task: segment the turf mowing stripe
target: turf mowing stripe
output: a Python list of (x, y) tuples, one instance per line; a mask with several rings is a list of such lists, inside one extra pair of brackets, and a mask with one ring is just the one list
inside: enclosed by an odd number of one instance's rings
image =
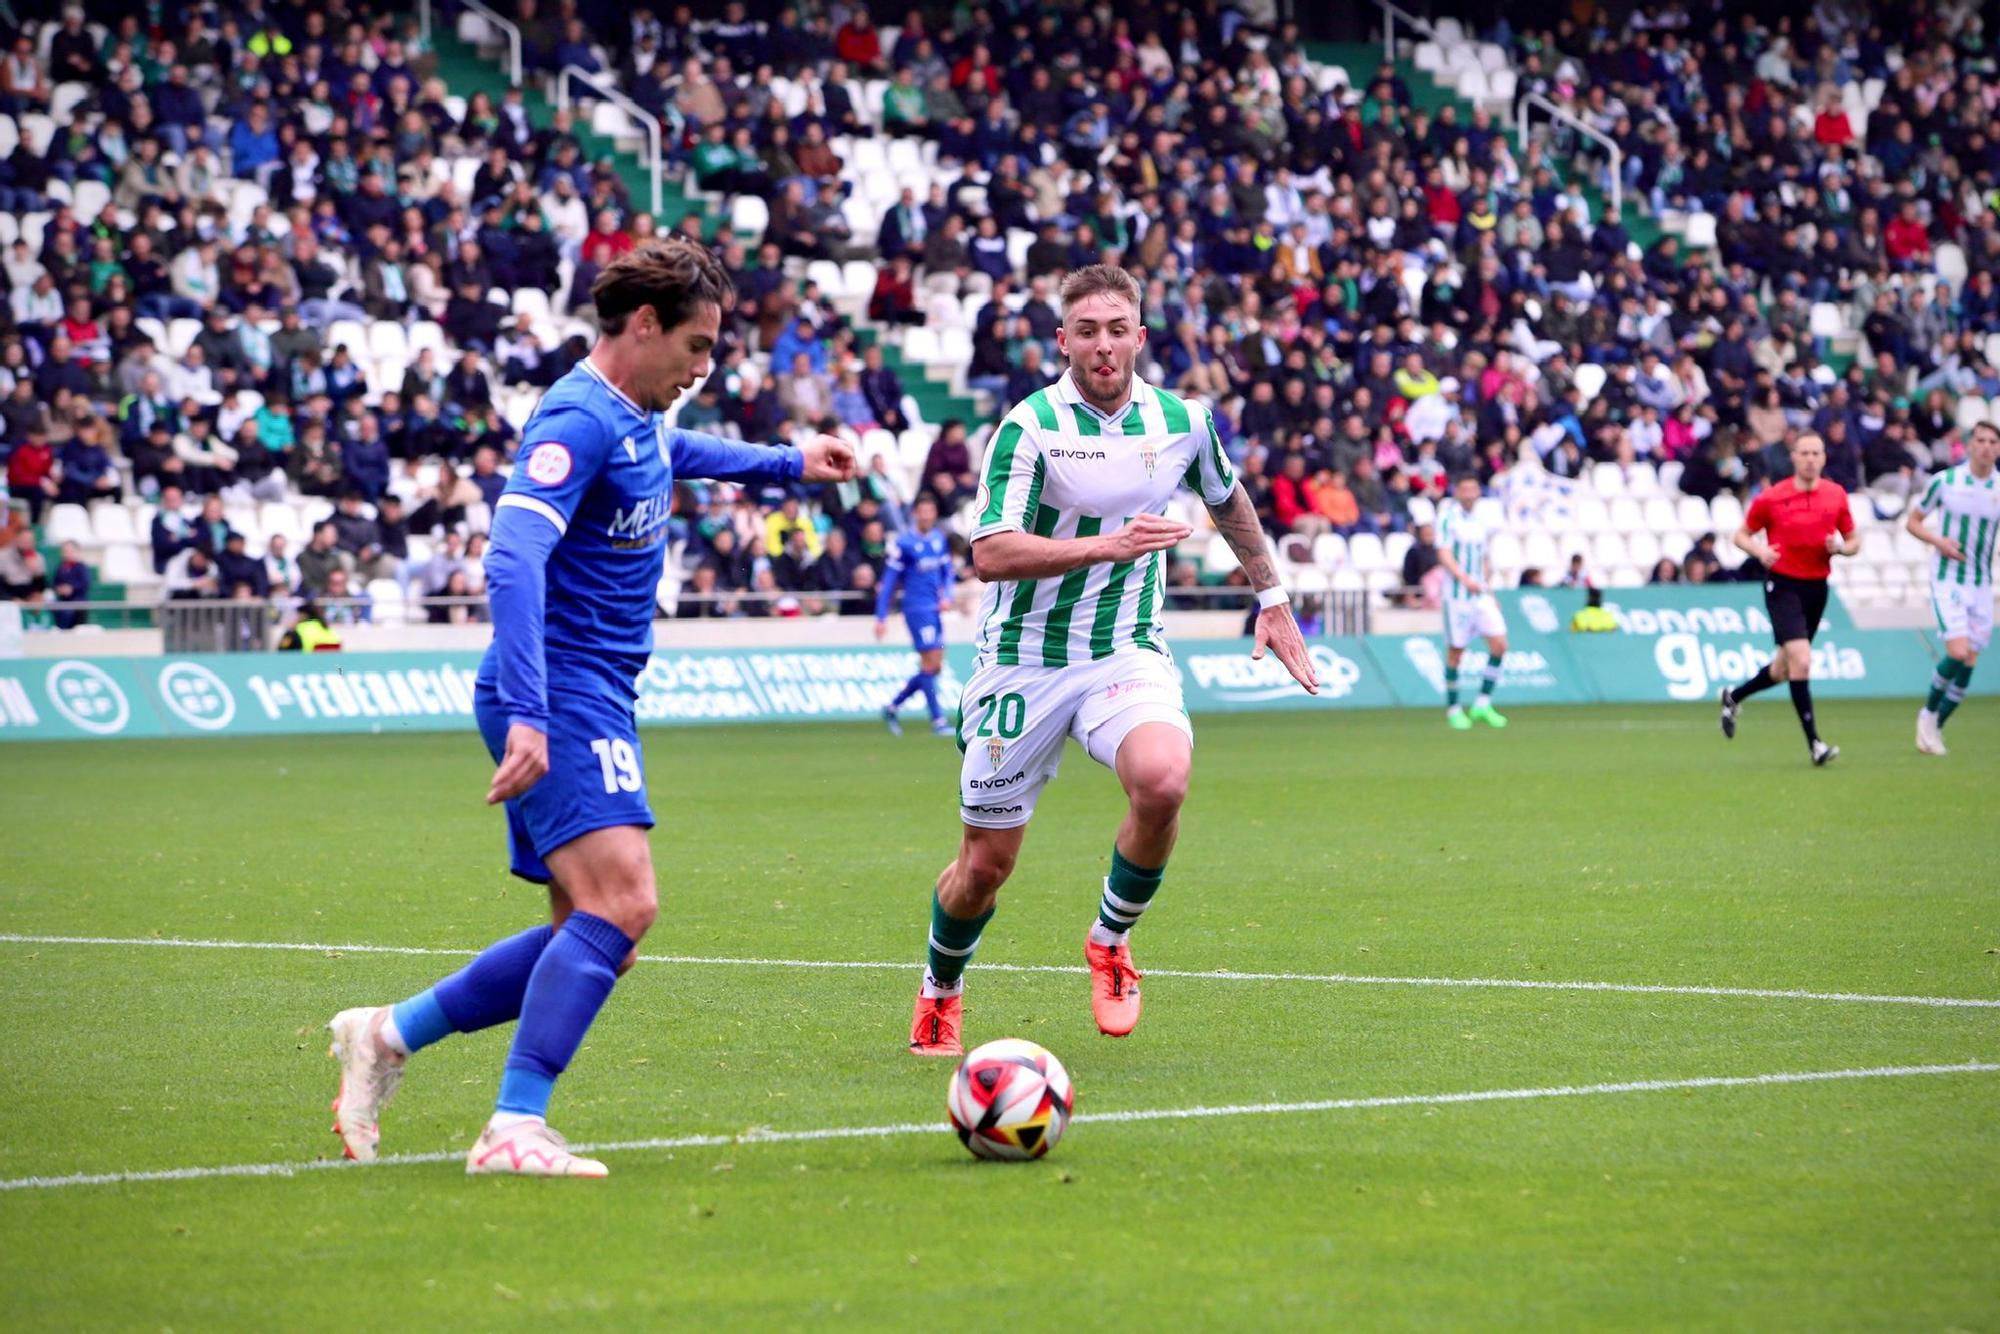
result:
[[(1344, 974), (1147, 968), (1145, 976), (1247, 982), (1259, 981), (1479, 989), (1516, 989), (1910, 1005), (1944, 1008), (2000, 1008), (2000, 999), (1861, 993), (1742, 987), (1516, 979), (1418, 977)], [(166, 938), (124, 938), (0, 933), (0, 944), (160, 947), (456, 957), (473, 957), (478, 949)], [(841, 970), (906, 970), (918, 966), (910, 961), (853, 961), (717, 956), (640, 955), (639, 962), (691, 966), (731, 966)], [(984, 973), (1087, 975), (1085, 966), (994, 963), (975, 963), (971, 969)]]
[[(1718, 1076), (1524, 1088), (1174, 1108), (1138, 1109), (1076, 1115), (1074, 1122), (1106, 1124), (1482, 1103), (1638, 1093), (1786, 1085), (1836, 1081), (2000, 1072), (2000, 1063), (1972, 1061), (1948, 1065), (1907, 1065), (1737, 1076)], [(384, 1156), (368, 1166), (341, 1159), (319, 1159), (288, 1163), (233, 1164), (131, 1172), (92, 1173), (0, 1179), (0, 1191), (180, 1181), (230, 1177), (290, 1177), (303, 1172), (430, 1164), (462, 1160), (465, 1153), (454, 1150)], [(891, 1137), (949, 1132), (948, 1124), (932, 1122), (785, 1131), (751, 1130), (738, 1135), (697, 1135), (576, 1145), (574, 1152), (594, 1154)]]

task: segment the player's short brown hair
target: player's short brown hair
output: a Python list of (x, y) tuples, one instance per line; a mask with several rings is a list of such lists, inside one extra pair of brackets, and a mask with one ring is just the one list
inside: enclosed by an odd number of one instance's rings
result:
[(681, 236), (670, 236), (646, 243), (607, 264), (592, 283), (591, 294), (602, 332), (610, 336), (621, 333), (632, 313), (648, 305), (655, 310), (662, 329), (671, 329), (691, 319), (703, 304), (725, 309), (735, 302), (735, 288), (719, 259), (707, 247)]
[(1982, 429), (1994, 432), (1996, 435), (2000, 435), (2000, 425), (1990, 420), (1981, 420), (1974, 423), (1967, 435), (1975, 435)]
[(1819, 445), (1824, 451), (1825, 447), (1825, 440), (1819, 433), (1812, 431), (1806, 431), (1795, 436), (1788, 447), (1788, 453), (1809, 442)]
[(1075, 270), (1065, 278), (1060, 291), (1060, 300), (1064, 318), (1076, 303), (1096, 295), (1111, 295), (1128, 300), (1137, 312), (1141, 307), (1142, 293), (1137, 279), (1125, 269), (1113, 265), (1097, 264)]

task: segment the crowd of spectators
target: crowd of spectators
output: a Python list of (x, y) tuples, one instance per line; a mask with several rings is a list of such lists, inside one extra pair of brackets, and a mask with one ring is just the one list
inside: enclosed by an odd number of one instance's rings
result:
[[(1251, 2), (1176, 5), (788, 6), (769, 19), (735, 2), (717, 20), (637, 6), (593, 27), (575, 0), (515, 0), (530, 78), (581, 64), (659, 113), (692, 186), (769, 201), (761, 238), (714, 237), (742, 287), (712, 376), (681, 423), (755, 439), (910, 428), (903, 386), (878, 345), (962, 302), (980, 421), (944, 425), (917, 474), (949, 516), (970, 499), (988, 415), (1058, 374), (1053, 293), (1064, 269), (1108, 258), (1143, 281), (1147, 378), (1207, 402), (1273, 535), (1398, 534), (1454, 474), (1673, 464), (1688, 495), (1747, 492), (1783, 470), (1785, 440), (1809, 426), (1828, 437), (1830, 476), (1891, 506), (1959, 448), (1959, 397), (2000, 395), (1984, 336), (2000, 331), (2000, 229), (1992, 206), (2000, 93), (1966, 7), (1923, 2), (1877, 11), (1835, 0), (1768, 25), (1702, 4), (1643, 5), (1622, 22), (1503, 23), (1492, 31), (1529, 89), (1571, 105), (1625, 146), (1625, 186), (1650, 220), (1605, 217), (1590, 147), (1553, 126), (1519, 147), (1490, 108), (1425, 110), (1394, 65), (1329, 73), (1309, 61), (1298, 30)], [(191, 524), (208, 504), (320, 497), (376, 526), (330, 522), (348, 592), (389, 577), (420, 594), (479, 589), (474, 541), (517, 437), (506, 406), (565, 372), (588, 348), (588, 283), (597, 266), (655, 231), (611, 162), (589, 160), (568, 112), (532, 117), (523, 94), (452, 96), (407, 8), (227, 0), (221, 6), (70, 9), (51, 27), (1, 24), (0, 106), (18, 130), (0, 166), (10, 300), (0, 314), (0, 439), (11, 498), (38, 519), (49, 504), (178, 495)], [(861, 605), (916, 488), (884, 456), (838, 492), (684, 486), (676, 509), (695, 614)], [(331, 591), (298, 551), (232, 558), (226, 534), (166, 553), (153, 533), (155, 568), (169, 593), (249, 590)], [(932, 165), (885, 209), (854, 210), (856, 138), (917, 139)], [(798, 280), (799, 260), (874, 257), (878, 278), (864, 315)], [(1814, 307), (1832, 306), (1869, 352), (1842, 368)], [(1655, 224), (1699, 213), (1717, 222), (1713, 249)], [(696, 236), (718, 230), (698, 212), (678, 224)], [(464, 569), (436, 563), (455, 540)]]

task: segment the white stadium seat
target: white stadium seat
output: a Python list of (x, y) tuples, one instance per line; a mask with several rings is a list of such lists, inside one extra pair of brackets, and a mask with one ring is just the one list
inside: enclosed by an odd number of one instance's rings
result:
[(130, 585), (158, 583), (161, 577), (152, 569), (147, 549), (135, 543), (120, 543), (106, 548), (104, 558), (98, 566), (98, 575), (102, 582)]
[(76, 504), (57, 504), (49, 510), (45, 527), (45, 540), (52, 545), (71, 542), (90, 544), (94, 541), (91, 519), (84, 506)]
[(1346, 568), (1350, 564), (1347, 540), (1342, 534), (1323, 534), (1314, 539), (1312, 546), (1312, 563), (1321, 569), (1331, 571)]
[(1381, 538), (1369, 533), (1356, 533), (1349, 538), (1349, 557), (1353, 567), (1364, 572), (1385, 569), (1389, 564), (1386, 550)]
[(100, 502), (92, 507), (91, 514), (94, 540), (99, 544), (108, 546), (115, 543), (139, 541), (140, 537), (133, 522), (132, 512), (124, 504), (117, 502)]

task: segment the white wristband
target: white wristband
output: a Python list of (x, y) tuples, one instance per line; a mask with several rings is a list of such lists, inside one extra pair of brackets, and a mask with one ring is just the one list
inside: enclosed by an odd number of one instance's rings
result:
[(1258, 592), (1257, 599), (1260, 610), (1290, 603), (1289, 593), (1280, 585), (1271, 587)]

